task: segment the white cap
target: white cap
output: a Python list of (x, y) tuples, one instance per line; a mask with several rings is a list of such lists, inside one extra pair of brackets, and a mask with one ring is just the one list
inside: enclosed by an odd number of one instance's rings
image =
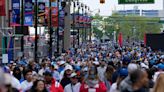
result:
[(68, 65), (65, 66), (65, 70), (73, 70), (73, 67), (72, 66), (68, 64)]
[(98, 61), (94, 61), (93, 64), (98, 65), (99, 65), (99, 62)]
[(77, 75), (74, 71), (70, 76), (70, 78), (77, 76)]
[(65, 64), (65, 61), (61, 61), (60, 60), (59, 65), (61, 65)]
[(138, 69), (138, 68), (137, 64), (131, 63), (128, 65), (128, 73), (130, 74), (136, 70)]

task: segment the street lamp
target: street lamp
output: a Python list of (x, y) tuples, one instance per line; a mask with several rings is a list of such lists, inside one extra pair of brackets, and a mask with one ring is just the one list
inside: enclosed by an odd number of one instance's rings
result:
[[(87, 40), (87, 32), (86, 23), (84, 22), (85, 34), (84, 38), (85, 36), (85, 43)], [(85, 10), (84, 17), (87, 16), (87, 10), (88, 6), (86, 4), (85, 6)]]
[(75, 48), (75, 35), (74, 37), (75, 33), (75, 12), (76, 2), (73, 2), (73, 23), (72, 27), (73, 31), (73, 48)]
[[(78, 17), (78, 38), (77, 36), (78, 40), (78, 47), (80, 44), (80, 33), (79, 26), (80, 28), (79, 23), (79, 15)], [(80, 8), (79, 0), (77, 0), (78, 12), (78, 16), (79, 14)]]
[(38, 6), (38, 0), (35, 0), (35, 62), (37, 62), (37, 45), (38, 41), (37, 32), (37, 25), (38, 19), (37, 21), (38, 12), (37, 14), (38, 10), (37, 12), (38, 8), (37, 10)]

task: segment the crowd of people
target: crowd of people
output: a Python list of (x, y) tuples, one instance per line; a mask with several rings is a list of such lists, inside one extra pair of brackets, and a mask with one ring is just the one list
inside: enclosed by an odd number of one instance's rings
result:
[(0, 71), (0, 92), (164, 92), (164, 53), (161, 51), (152, 51), (151, 48), (145, 47), (140, 44), (134, 44), (130, 46), (126, 46), (120, 47), (116, 45), (112, 46), (108, 44), (102, 46), (101, 44), (93, 43), (87, 43), (89, 44), (84, 44), (79, 48), (72, 48), (64, 52), (57, 57), (47, 58), (49, 57), (44, 57), (38, 61), (34, 61), (33, 59), (27, 59), (23, 57), (17, 59), (2, 67)]

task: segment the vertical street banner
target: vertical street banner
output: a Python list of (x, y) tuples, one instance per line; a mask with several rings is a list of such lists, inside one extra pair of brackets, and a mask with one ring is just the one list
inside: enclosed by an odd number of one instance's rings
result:
[(24, 7), (24, 25), (27, 26), (32, 26), (33, 24), (33, 5), (32, 0), (25, 0)]
[(10, 64), (10, 61), (12, 61), (14, 56), (14, 52), (13, 54), (14, 48), (14, 41), (13, 37), (8, 37), (8, 50), (7, 48), (8, 56), (8, 60)]
[(118, 43), (120, 46), (121, 48), (123, 44), (123, 38), (122, 33), (119, 33), (118, 39)]
[(60, 18), (59, 22), (59, 26), (63, 28), (64, 28), (64, 23), (65, 11), (62, 9), (60, 9), (59, 18)]
[[(53, 27), (57, 27), (58, 25), (58, 8), (56, 7), (52, 7), (52, 25)], [(59, 15), (59, 17), (60, 17), (60, 16)]]
[(144, 35), (144, 46), (146, 46), (147, 39), (146, 36), (146, 32)]
[(45, 11), (46, 13), (45, 9), (46, 7), (44, 2), (39, 2), (38, 5), (38, 22), (41, 26), (44, 25), (45, 25)]
[(11, 26), (20, 26), (20, 0), (12, 0), (12, 5), (11, 3), (12, 7), (12, 17)]
[(0, 16), (6, 16), (5, 7), (5, 0), (0, 0)]

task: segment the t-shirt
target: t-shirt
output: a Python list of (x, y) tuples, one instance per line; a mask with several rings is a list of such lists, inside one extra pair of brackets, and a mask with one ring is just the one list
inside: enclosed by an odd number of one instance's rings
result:
[(110, 87), (110, 91), (107, 92), (119, 92), (119, 90), (117, 90), (117, 83), (116, 83), (112, 84), (112, 86)]
[(66, 85), (64, 89), (64, 92), (79, 92), (80, 91), (80, 87), (81, 85), (82, 84), (78, 83), (74, 85), (73, 86), (70, 82), (70, 84)]
[(25, 91), (31, 88), (33, 84), (33, 82), (29, 82), (26, 80), (21, 83), (21, 88), (24, 92)]

